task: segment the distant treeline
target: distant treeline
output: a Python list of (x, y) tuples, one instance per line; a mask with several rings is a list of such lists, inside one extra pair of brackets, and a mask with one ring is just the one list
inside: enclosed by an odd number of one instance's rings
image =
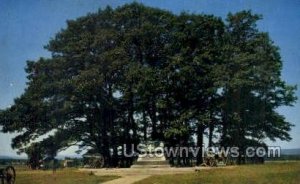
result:
[(267, 161), (278, 161), (276, 160), (280, 161), (287, 160), (287, 161), (292, 160), (300, 160), (300, 155), (281, 155), (280, 157), (270, 158), (266, 158)]
[(25, 159), (0, 159), (0, 166), (15, 165), (25, 165), (27, 164), (27, 160)]

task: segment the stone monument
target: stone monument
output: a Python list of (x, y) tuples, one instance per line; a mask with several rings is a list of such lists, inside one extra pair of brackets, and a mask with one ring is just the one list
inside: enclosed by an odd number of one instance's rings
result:
[(164, 154), (164, 143), (160, 141), (146, 141), (148, 142), (141, 143), (138, 148), (142, 148), (140, 151), (137, 161), (130, 167), (132, 168), (165, 168), (170, 167), (169, 163), (166, 159), (166, 158)]

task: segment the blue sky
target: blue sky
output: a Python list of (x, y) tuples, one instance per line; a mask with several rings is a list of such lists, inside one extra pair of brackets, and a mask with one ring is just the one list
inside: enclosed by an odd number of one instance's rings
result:
[[(0, 109), (7, 107), (13, 102), (13, 99), (23, 93), (26, 83), (26, 76), (24, 69), (27, 60), (35, 60), (41, 57), (49, 57), (50, 53), (43, 49), (43, 46), (47, 44), (50, 38), (54, 37), (56, 33), (66, 26), (66, 20), (75, 18), (86, 15), (89, 12), (93, 12), (108, 5), (115, 7), (132, 1), (117, 0), (25, 0), (0, 0), (0, 7), (0, 95)], [(265, 0), (226, 0), (152, 0), (148, 1), (138, 1), (150, 6), (166, 9), (176, 13), (183, 11), (187, 11), (193, 13), (199, 13), (212, 14), (224, 18), (228, 12), (235, 12), (246, 9), (250, 9), (255, 13), (263, 14), (264, 19), (260, 21), (258, 25), (261, 30), (269, 32), (272, 39), (280, 48), (283, 64), (282, 78), (290, 84), (296, 84), (300, 87), (300, 17), (300, 1), (292, 0), (287, 1), (281, 0), (275, 0), (271, 1)], [(299, 100), (294, 107), (285, 107), (278, 109), (288, 120), (296, 125), (291, 132), (292, 142), (280, 142), (273, 143), (269, 141), (270, 145), (278, 145), (284, 148), (300, 148), (300, 105)], [(11, 150), (10, 145), (10, 139), (14, 136), (0, 133), (0, 155), (15, 155), (15, 151)], [(297, 95), (300, 99), (300, 91), (298, 88)], [(73, 152), (70, 149), (68, 153)]]

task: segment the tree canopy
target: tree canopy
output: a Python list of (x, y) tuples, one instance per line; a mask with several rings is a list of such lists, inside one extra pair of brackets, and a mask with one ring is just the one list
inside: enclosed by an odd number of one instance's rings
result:
[[(244, 11), (228, 15), (226, 20), (210, 15), (183, 13), (178, 15), (164, 10), (149, 7), (136, 3), (132, 3), (113, 9), (109, 7), (76, 19), (67, 21), (67, 27), (58, 32), (45, 48), (52, 53), (52, 58), (41, 58), (36, 61), (28, 61), (26, 69), (28, 81), (25, 91), (20, 97), (16, 98), (13, 105), (0, 113), (0, 124), (4, 133), (19, 133), (12, 141), (12, 147), (22, 152), (30, 152), (30, 146), (48, 148), (44, 152), (55, 157), (56, 153), (73, 145), (79, 145), (79, 149), (103, 154), (107, 166), (115, 166), (119, 163), (117, 155), (119, 145), (137, 144), (146, 140), (160, 140), (165, 142), (167, 146), (203, 144), (203, 137), (208, 133), (209, 145), (239, 146), (243, 152), (246, 146), (257, 144), (264, 145), (267, 138), (273, 140), (292, 140), (289, 134), (292, 124), (275, 110), (282, 105), (291, 106), (296, 100), (294, 93), (296, 87), (286, 84), (281, 78), (282, 62), (278, 47), (273, 43), (268, 34), (259, 30), (256, 25), (261, 16), (248, 11)], [(198, 157), (198, 165), (203, 161)]]

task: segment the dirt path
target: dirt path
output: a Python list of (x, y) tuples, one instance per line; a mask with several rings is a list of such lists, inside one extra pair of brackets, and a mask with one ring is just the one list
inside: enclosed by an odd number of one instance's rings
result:
[(104, 184), (131, 184), (144, 179), (149, 177), (152, 175), (138, 175), (132, 176), (132, 175), (130, 176), (125, 176), (118, 179), (112, 180), (107, 182), (101, 183)]
[[(101, 184), (131, 184), (135, 182), (139, 181), (151, 176), (155, 175), (159, 175), (178, 174), (189, 173), (197, 171), (201, 172), (201, 170), (211, 169), (215, 169), (214, 168), (208, 167), (189, 167), (187, 168), (143, 168), (139, 169), (135, 168), (128, 168), (108, 169), (81, 169), (81, 171), (86, 171), (95, 173), (95, 175), (103, 176), (108, 175), (116, 175), (121, 177), (121, 178), (110, 181)], [(231, 168), (229, 167), (223, 167), (226, 168)], [(221, 167), (216, 167), (219, 168), (223, 168)]]

